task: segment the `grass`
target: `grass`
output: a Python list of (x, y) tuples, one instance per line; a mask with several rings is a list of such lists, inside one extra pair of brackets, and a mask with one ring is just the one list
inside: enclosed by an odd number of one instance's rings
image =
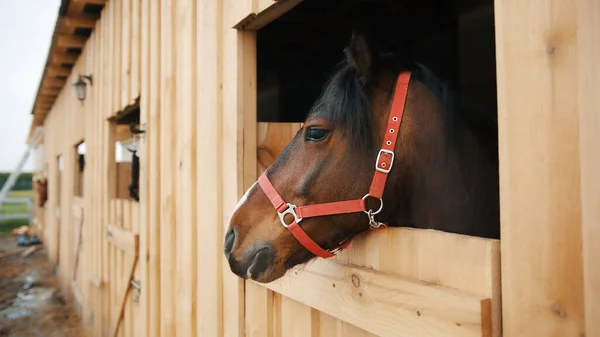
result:
[[(8, 233), (13, 229), (19, 227), (23, 225), (29, 225), (29, 219), (14, 219), (12, 220), (0, 220), (0, 234), (4, 234)], [(0, 207), (0, 214), (24, 214), (28, 212), (27, 204), (5, 204)], [(11, 191), (7, 194), (9, 198), (32, 198), (34, 192), (30, 190), (26, 190), (24, 191)]]
[(16, 219), (14, 220), (0, 220), (0, 235), (7, 234), (11, 232), (14, 229), (24, 225), (28, 225), (30, 220), (26, 219)]
[(33, 196), (33, 191), (31, 190), (22, 190), (18, 191), (9, 191), (8, 196), (10, 198), (32, 198)]

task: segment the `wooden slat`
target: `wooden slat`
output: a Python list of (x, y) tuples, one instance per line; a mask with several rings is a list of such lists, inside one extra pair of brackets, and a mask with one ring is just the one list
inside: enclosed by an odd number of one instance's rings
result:
[(59, 53), (57, 52), (52, 55), (52, 63), (57, 64), (74, 64), (77, 60), (79, 56), (79, 55), (75, 54)]
[(578, 79), (579, 135), (581, 170), (581, 195), (582, 217), (584, 295), (585, 307), (585, 336), (600, 336), (600, 291), (600, 250), (598, 246), (600, 239), (600, 153), (597, 148), (600, 143), (600, 118), (598, 112), (600, 105), (600, 96), (597, 91), (600, 86), (600, 64), (598, 60), (600, 53), (600, 45), (597, 41), (600, 37), (600, 2), (591, 0), (578, 2), (577, 9), (578, 26), (577, 30), (578, 44)]
[(58, 95), (60, 92), (60, 90), (55, 88), (45, 88), (40, 90), (40, 94), (44, 96), (58, 96)]
[(45, 80), (42, 85), (42, 88), (55, 88), (62, 87), (65, 83), (66, 81), (62, 79), (47, 79), (49, 80)]
[[(220, 323), (213, 316), (217, 311), (213, 309), (217, 306), (211, 298), (218, 290), (217, 286), (208, 281), (216, 274), (197, 273), (198, 263), (203, 260), (207, 269), (216, 270), (214, 255), (207, 250), (213, 247), (207, 231), (216, 227), (216, 223), (210, 217), (217, 206), (212, 203), (216, 194), (208, 182), (203, 179), (214, 181), (215, 177), (211, 169), (214, 165), (202, 165), (202, 173), (199, 181), (196, 174), (197, 160), (196, 153), (203, 153), (197, 157), (201, 163), (205, 160), (213, 161), (211, 150), (216, 147), (216, 142), (210, 134), (216, 132), (216, 127), (212, 121), (215, 109), (197, 108), (196, 103), (200, 99), (197, 87), (196, 65), (203, 59), (197, 61), (196, 0), (178, 0), (173, 3), (173, 16), (176, 21), (172, 27), (176, 51), (174, 56), (177, 114), (173, 124), (177, 126), (176, 147), (174, 160), (178, 165), (174, 181), (176, 186), (176, 210), (175, 215), (177, 226), (174, 232), (178, 248), (175, 252), (176, 268), (181, 276), (171, 284), (176, 288), (175, 310), (176, 322), (176, 336), (220, 336), (213, 326)], [(195, 221), (197, 214), (202, 214), (208, 220), (207, 224), (200, 224)], [(201, 122), (205, 129), (198, 129), (197, 120)], [(204, 31), (211, 26), (206, 21)], [(207, 304), (213, 308), (203, 311)], [(202, 143), (196, 143), (198, 138), (202, 138)], [(204, 109), (212, 112), (204, 114)], [(208, 7), (209, 0), (203, 5)], [(202, 186), (197, 192), (196, 186)], [(202, 231), (205, 235), (196, 234)], [(198, 249), (204, 254), (197, 253)], [(196, 137), (200, 133), (203, 137)], [(212, 211), (207, 207), (213, 207)]]
[(266, 285), (270, 289), (344, 321), (349, 322), (365, 330), (381, 336), (414, 336), (418, 335), (437, 336), (491, 336), (491, 299), (484, 297), (472, 295), (449, 288), (414, 281), (364, 268), (341, 266), (331, 261), (317, 260), (303, 269), (294, 270), (282, 279)]
[(114, 225), (108, 225), (106, 231), (107, 241), (116, 247), (123, 251), (128, 255), (132, 256), (136, 256), (138, 252), (139, 240), (139, 235), (130, 231), (126, 230)]
[(47, 68), (47, 72), (48, 76), (69, 76), (71, 72), (71, 70), (67, 68), (60, 66), (49, 66), (51, 67)]
[(123, 36), (122, 26), (127, 23), (122, 21), (122, 5), (123, 1), (113, 2), (111, 15), (112, 25), (112, 32), (113, 36), (110, 41), (112, 47), (110, 57), (110, 62), (111, 66), (109, 75), (111, 79), (110, 87), (112, 90), (111, 98), (112, 108), (109, 112), (109, 116), (113, 116), (119, 113), (124, 107), (121, 102), (122, 72), (122, 42)]
[(71, 276), (71, 280), (74, 282), (76, 278), (78, 265), (79, 264), (80, 248), (82, 240), (83, 221), (83, 217), (82, 216), (78, 219), (76, 219), (78, 223), (75, 223), (77, 229), (76, 232), (76, 240), (75, 242), (73, 264)]
[(175, 254), (177, 245), (175, 235), (178, 225), (176, 221), (176, 183), (175, 179), (178, 165), (175, 155), (177, 151), (176, 137), (178, 129), (176, 122), (178, 113), (175, 100), (175, 50), (175, 33), (174, 28), (176, 20), (174, 8), (176, 0), (160, 0), (160, 14), (161, 18), (160, 33), (160, 80), (161, 86), (160, 97), (160, 138), (161, 142), (160, 147), (161, 156), (160, 169), (161, 178), (160, 185), (161, 194), (160, 243), (160, 299), (161, 303), (160, 332), (162, 336), (176, 336), (176, 321), (175, 310), (177, 299), (176, 290), (171, 276), (176, 274), (176, 265)]
[(76, 16), (68, 16), (63, 19), (63, 25), (71, 29), (78, 28), (78, 27), (85, 28), (94, 28), (96, 22), (98, 18), (94, 16), (84, 14), (80, 14)]
[[(141, 77), (140, 73), (141, 61), (141, 40), (142, 36), (141, 29), (141, 16), (142, 0), (132, 0), (131, 9), (131, 50), (130, 81), (131, 85), (130, 90), (130, 95), (128, 104), (131, 104), (133, 100), (140, 96), (140, 83)], [(143, 6), (147, 5), (144, 1)]]
[(580, 120), (578, 79), (583, 73), (578, 71), (578, 29), (577, 8), (582, 2), (568, 2), (560, 0), (543, 0), (535, 2), (495, 2), (496, 52), (498, 87), (498, 133), (499, 139), (502, 272), (502, 290), (503, 334), (507, 336), (580, 336), (585, 332), (582, 255), (580, 151)]
[(119, 6), (120, 8), (120, 23), (121, 31), (119, 35), (120, 47), (120, 51), (118, 56), (121, 60), (119, 77), (115, 79), (120, 82), (121, 89), (119, 94), (120, 102), (119, 111), (130, 104), (131, 100), (130, 95), (131, 48), (131, 2), (131, 0), (120, 0)]
[(151, 0), (149, 6), (142, 6), (142, 29), (141, 33), (142, 53), (146, 57), (141, 57), (141, 122), (146, 121), (147, 130), (153, 130), (145, 135), (143, 148), (141, 156), (140, 189), (141, 225), (145, 227), (142, 232), (146, 231), (145, 240), (142, 236), (142, 249), (146, 250), (148, 259), (141, 259), (142, 285), (147, 290), (141, 292), (140, 297), (141, 323), (141, 329), (137, 331), (138, 335), (152, 337), (160, 336), (161, 328), (161, 291), (160, 256), (161, 240), (160, 236), (161, 202), (161, 183), (156, 179), (161, 177), (161, 138), (160, 97), (161, 90), (160, 57), (161, 53), (160, 46), (161, 39), (160, 32), (160, 4), (158, 0)]
[[(233, 209), (245, 191), (243, 184), (242, 169), (243, 152), (239, 145), (243, 142), (243, 128), (240, 124), (241, 115), (245, 107), (239, 93), (243, 89), (242, 70), (243, 61), (239, 58), (244, 56), (239, 34), (236, 30), (230, 29), (237, 17), (236, 11), (241, 7), (248, 5), (248, 1), (224, 0), (222, 4), (222, 20), (220, 29), (222, 74), (219, 79), (223, 84), (222, 100), (218, 103), (222, 106), (222, 121), (221, 148), (223, 153), (230, 153), (231, 155), (221, 157), (221, 169), (223, 177), (230, 177), (222, 180), (222, 221), (223, 227), (227, 226)], [(225, 263), (222, 268), (223, 282), (223, 332), (225, 336), (245, 337), (245, 298), (244, 281), (231, 272)]]
[(319, 312), (309, 307), (287, 297), (282, 297), (280, 310), (281, 312), (281, 331), (274, 336), (291, 337), (319, 337)]
[(82, 36), (68, 35), (59, 35), (57, 39), (57, 45), (58, 47), (67, 48), (82, 48), (85, 44), (87, 38)]

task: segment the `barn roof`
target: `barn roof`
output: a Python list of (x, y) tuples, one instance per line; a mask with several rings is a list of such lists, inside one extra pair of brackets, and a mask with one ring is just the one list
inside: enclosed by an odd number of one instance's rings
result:
[(43, 125), (46, 117), (66, 83), (67, 79), (95, 25), (105, 4), (106, 0), (61, 0), (61, 2), (44, 68), (33, 103), (31, 113), (33, 117), (28, 138), (28, 142), (36, 127)]

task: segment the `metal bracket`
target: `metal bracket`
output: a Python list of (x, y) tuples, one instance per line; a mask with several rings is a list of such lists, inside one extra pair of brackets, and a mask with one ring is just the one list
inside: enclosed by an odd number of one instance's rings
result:
[(137, 304), (138, 302), (139, 304), (139, 298), (141, 290), (141, 281), (139, 280), (132, 280), (130, 283), (133, 288), (134, 288), (133, 295), (133, 302)]

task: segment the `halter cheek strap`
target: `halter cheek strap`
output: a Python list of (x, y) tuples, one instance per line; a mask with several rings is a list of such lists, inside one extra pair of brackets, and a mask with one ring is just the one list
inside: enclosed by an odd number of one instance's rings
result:
[[(341, 243), (337, 248), (330, 250), (323, 249), (306, 234), (299, 225), (303, 218), (359, 212), (365, 212), (369, 219), (370, 229), (375, 229), (388, 227), (386, 223), (374, 221), (374, 215), (378, 214), (383, 208), (382, 198), (387, 178), (394, 162), (394, 150), (399, 129), (401, 124), (411, 72), (403, 72), (398, 77), (390, 114), (384, 136), (383, 143), (376, 160), (375, 171), (369, 191), (363, 198), (359, 199), (301, 206), (285, 202), (268, 179), (265, 171), (258, 180), (260, 186), (278, 213), (282, 225), (289, 230), (294, 237), (307, 249), (316, 256), (327, 258), (334, 256), (350, 244), (352, 238)], [(368, 196), (379, 199), (380, 207), (375, 211), (366, 209), (365, 200)], [(288, 213), (294, 217), (294, 221), (288, 225), (285, 221), (285, 217)]]

